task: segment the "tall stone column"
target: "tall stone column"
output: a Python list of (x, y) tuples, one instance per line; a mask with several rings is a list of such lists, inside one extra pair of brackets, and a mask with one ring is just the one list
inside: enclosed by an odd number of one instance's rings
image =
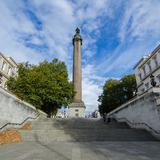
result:
[(81, 62), (82, 50), (81, 52), (82, 39), (80, 35), (80, 31), (77, 27), (76, 32), (75, 36), (74, 34), (73, 43), (74, 50), (73, 53), (73, 81), (74, 89), (76, 93), (74, 97), (74, 102), (78, 102), (78, 103), (82, 101), (82, 75), (81, 66)]
[(85, 115), (85, 106), (83, 101), (82, 100), (82, 69), (81, 65), (82, 51), (81, 46), (82, 48), (82, 39), (80, 33), (80, 29), (78, 28), (77, 27), (76, 32), (73, 38), (73, 82), (75, 94), (74, 98), (73, 103), (69, 105), (69, 117), (84, 117)]

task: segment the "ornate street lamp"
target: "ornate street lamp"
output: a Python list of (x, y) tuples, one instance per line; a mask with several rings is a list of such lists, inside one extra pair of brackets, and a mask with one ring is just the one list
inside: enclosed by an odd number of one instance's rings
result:
[(156, 83), (155, 78), (151, 73), (150, 80), (151, 84), (154, 88), (156, 85)]
[(0, 73), (0, 85), (2, 82), (2, 75)]

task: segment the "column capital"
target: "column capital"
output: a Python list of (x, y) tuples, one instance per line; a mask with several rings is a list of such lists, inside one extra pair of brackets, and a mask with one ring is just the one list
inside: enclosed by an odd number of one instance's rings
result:
[(72, 43), (73, 41), (73, 45), (74, 47), (74, 42), (77, 41), (81, 41), (81, 46), (82, 44), (82, 38), (80, 34), (80, 29), (77, 27), (75, 31), (76, 32), (73, 38)]

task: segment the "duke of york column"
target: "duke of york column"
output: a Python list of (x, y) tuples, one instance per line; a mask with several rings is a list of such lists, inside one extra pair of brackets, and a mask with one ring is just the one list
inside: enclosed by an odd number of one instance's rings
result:
[(85, 115), (85, 106), (83, 101), (82, 100), (82, 69), (81, 65), (82, 53), (82, 38), (80, 34), (80, 29), (78, 28), (77, 27), (76, 32), (73, 38), (73, 83), (75, 94), (74, 98), (73, 103), (69, 105), (69, 117), (84, 117)]

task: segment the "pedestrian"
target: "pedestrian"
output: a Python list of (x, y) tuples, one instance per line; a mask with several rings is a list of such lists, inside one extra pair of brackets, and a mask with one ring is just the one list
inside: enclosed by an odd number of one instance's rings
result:
[(112, 122), (111, 121), (111, 119), (108, 115), (107, 122), (108, 123)]
[(106, 122), (106, 113), (103, 113), (102, 117), (103, 115), (103, 121)]

